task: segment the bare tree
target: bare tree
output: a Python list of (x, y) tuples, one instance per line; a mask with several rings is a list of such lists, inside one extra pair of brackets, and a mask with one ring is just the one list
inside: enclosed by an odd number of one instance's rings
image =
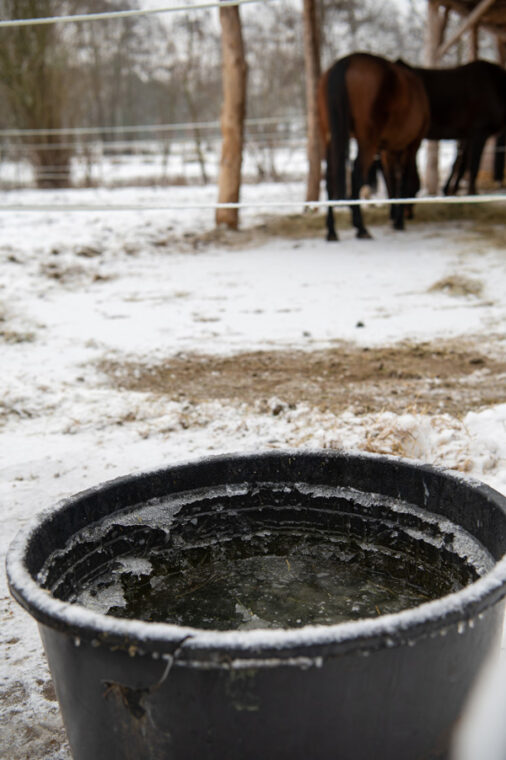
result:
[[(85, 105), (82, 115), (83, 120), (95, 126), (119, 126), (149, 121), (149, 112), (152, 107), (149, 101), (150, 88), (163, 73), (166, 68), (164, 59), (167, 54), (166, 32), (157, 16), (141, 17), (118, 19), (105, 19), (95, 23), (76, 24), (74, 30), (75, 41), (74, 57), (79, 66), (79, 78), (82, 82), (81, 95)], [(88, 13), (118, 10), (118, 5), (111, 0), (74, 0), (76, 12)], [(122, 0), (122, 7), (126, 9), (135, 8), (138, 4), (132, 0)]]
[(199, 14), (186, 16), (176, 22), (178, 44), (173, 52), (171, 64), (167, 67), (171, 81), (171, 90), (176, 93), (182, 110), (181, 120), (193, 122), (192, 133), (196, 158), (199, 164), (203, 185), (209, 181), (205, 158), (202, 132), (197, 123), (210, 119), (215, 120), (218, 115), (216, 104), (219, 100), (220, 85), (219, 46), (218, 32), (213, 30), (212, 19), (207, 11)]
[[(238, 6), (220, 7), (220, 21), (222, 33), (223, 79), (223, 103), (221, 115), (222, 146), (220, 164), (218, 203), (238, 203), (240, 193), (242, 157), (246, 103), (247, 66), (245, 56), (240, 15)], [(224, 225), (232, 229), (237, 229), (239, 216), (237, 208), (217, 208), (215, 219), (217, 225)]]
[(323, 66), (329, 66), (335, 59), (361, 49), (393, 59), (402, 57), (414, 63), (419, 63), (423, 44), (423, 37), (426, 23), (424, 14), (420, 12), (420, 5), (412, 0), (403, 0), (402, 4), (394, 3), (390, 0), (318, 0), (321, 26), (321, 50)]
[[(67, 106), (71, 92), (71, 72), (68, 49), (63, 36), (55, 25), (29, 25), (0, 30), (0, 87), (10, 107), (14, 125), (19, 129), (48, 130), (38, 136), (24, 138), (36, 173), (36, 182), (39, 187), (60, 187), (69, 184), (72, 147), (68, 139), (62, 148), (61, 136), (54, 132), (70, 126), (71, 115)], [(1, 16), (6, 19), (42, 17), (52, 15), (53, 8), (48, 0), (1, 0), (0, 5)]]

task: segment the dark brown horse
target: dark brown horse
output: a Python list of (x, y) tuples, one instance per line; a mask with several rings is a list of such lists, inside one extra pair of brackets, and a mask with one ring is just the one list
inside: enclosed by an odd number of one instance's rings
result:
[(497, 136), (494, 154), (494, 162), (493, 179), (502, 186), (504, 182), (506, 163), (506, 128)]
[(445, 188), (445, 192), (452, 194), (458, 189), (458, 184), (465, 171), (469, 171), (469, 194), (476, 194), (476, 179), (485, 142), (490, 137), (499, 133), (506, 128), (506, 72), (501, 66), (487, 61), (479, 60), (455, 68), (440, 69), (412, 68), (400, 60), (395, 62), (419, 76), (425, 88), (429, 102), (431, 118), (427, 138), (432, 140), (451, 139), (461, 141), (461, 150)]
[[(358, 150), (352, 173), (352, 199), (358, 199), (361, 187), (376, 156), (379, 152), (390, 197), (408, 197), (409, 175), (415, 162), (416, 153), (429, 125), (429, 105), (421, 80), (405, 66), (397, 65), (383, 58), (364, 53), (355, 53), (337, 61), (321, 77), (318, 90), (318, 108), (321, 134), (326, 151), (326, 181), (329, 200), (346, 199), (346, 165), (349, 153), (350, 136), (354, 136), (357, 142)], [(357, 230), (357, 237), (366, 238), (370, 236), (363, 222), (360, 207), (355, 204), (352, 208), (352, 221)], [(337, 240), (332, 206), (327, 211), (327, 240)], [(395, 228), (402, 229), (404, 225), (404, 207), (395, 205), (392, 215)]]
[[(473, 138), (458, 141), (456, 158), (443, 189), (444, 195), (453, 195), (457, 194), (460, 183), (466, 171), (470, 171), (470, 159), (476, 149), (473, 145)], [(504, 179), (505, 159), (506, 131), (503, 131), (497, 136), (494, 150), (493, 173), (493, 178), (495, 182), (502, 184)], [(469, 191), (472, 195), (472, 189), (475, 193), (477, 188), (470, 183)], [(481, 138), (475, 138), (480, 141), (478, 145), (478, 149), (482, 148)]]
[(472, 139), (466, 140), (459, 140), (457, 144), (457, 151), (455, 159), (443, 189), (444, 195), (456, 195), (458, 191), (460, 183), (467, 169), (469, 169), (470, 157), (473, 150)]

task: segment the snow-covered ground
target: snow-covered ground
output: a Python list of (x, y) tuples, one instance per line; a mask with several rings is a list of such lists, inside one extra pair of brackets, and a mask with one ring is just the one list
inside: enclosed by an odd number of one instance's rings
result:
[[(198, 157), (193, 140), (173, 142), (164, 149), (163, 141), (138, 141), (105, 143), (99, 142), (90, 144), (73, 158), (70, 165), (70, 177), (72, 185), (77, 186), (93, 183), (102, 186), (115, 186), (162, 182), (186, 182), (192, 184), (201, 182), (203, 168), (209, 181), (216, 181), (219, 169), (220, 142), (215, 132), (210, 138), (204, 140)], [(275, 133), (266, 139), (251, 137), (245, 148), (242, 171), (246, 180), (253, 181), (270, 176), (304, 177), (307, 165), (304, 136), (288, 138), (278, 137)], [(35, 177), (33, 166), (25, 157), (21, 149), (17, 160), (11, 159), (0, 162), (0, 184), (28, 187), (34, 185)], [(447, 146), (452, 157), (455, 149), (453, 145)], [(119, 152), (127, 146), (128, 153)], [(111, 148), (117, 150), (116, 154), (111, 154)]]
[[(70, 167), (70, 181), (75, 186), (90, 184), (109, 187), (155, 183), (179, 183), (197, 184), (202, 181), (203, 167), (209, 182), (215, 182), (218, 176), (220, 155), (220, 140), (217, 129), (203, 139), (199, 157), (193, 140), (176, 140), (166, 144), (162, 141), (120, 140), (107, 143), (99, 141), (88, 143), (73, 157)], [(303, 129), (303, 122), (296, 119), (292, 125), (293, 133), (291, 137), (277, 133), (275, 129), (268, 136), (252, 135), (246, 139), (242, 169), (243, 179), (254, 182), (268, 177), (275, 178), (280, 177), (298, 179), (305, 176), (307, 169), (306, 144)], [(19, 146), (13, 146), (13, 157), (0, 162), (0, 186), (31, 187), (36, 182), (32, 164), (27, 160)], [(455, 158), (456, 146), (454, 141), (441, 141), (439, 151), (439, 161), (442, 176), (446, 176)], [(423, 143), (418, 156), (419, 167), (424, 165), (426, 145)], [(352, 157), (356, 154), (356, 144), (352, 139), (350, 148)]]
[[(360, 416), (351, 408), (337, 414), (311, 406), (303, 399), (290, 409), (275, 393), (262, 407), (215, 398), (195, 403), (113, 385), (100, 369), (103, 361), (133, 361), (149, 367), (175, 356), (236, 354), (246, 351), (313, 351), (338, 346), (342, 341), (365, 348), (412, 342), (472, 339), (486, 352), (492, 338), (496, 350), (504, 349), (506, 249), (498, 234), (481, 238), (470, 222), (410, 225), (402, 235), (385, 226), (373, 227), (374, 241), (357, 240), (344, 228), (339, 244), (328, 244), (320, 237), (244, 239), (204, 242), (205, 233), (214, 226), (212, 210), (112, 211), (62, 211), (56, 206), (83, 203), (140, 204), (214, 202), (215, 188), (176, 188), (51, 192), (31, 191), (3, 194), (2, 203), (42, 203), (56, 207), (51, 212), (0, 212), (0, 343), (2, 354), (0, 381), (0, 552), (3, 558), (10, 540), (34, 513), (64, 496), (119, 475), (214, 453), (289, 447), (321, 447), (370, 448), (371, 428), (400, 431), (407, 442), (403, 455), (462, 469), (506, 494), (506, 404), (465, 409), (457, 416), (420, 409), (407, 397), (403, 411), (392, 411), (386, 398), (383, 410)], [(35, 625), (9, 597), (3, 572), (0, 576), (0, 757), (63, 760), (70, 758)], [(265, 202), (265, 213), (277, 213), (268, 203), (275, 199), (302, 201), (304, 192), (302, 185), (245, 185), (242, 199)], [(433, 285), (457, 277), (478, 287), (455, 293)], [(242, 212), (243, 228), (261, 222), (262, 210), (252, 209)], [(476, 384), (487, 369), (476, 368)]]

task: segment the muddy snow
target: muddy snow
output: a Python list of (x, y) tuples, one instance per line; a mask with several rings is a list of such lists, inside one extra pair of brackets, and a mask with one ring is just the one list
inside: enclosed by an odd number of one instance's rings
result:
[[(505, 206), (477, 207), (452, 218), (426, 209), (403, 233), (394, 233), (385, 222), (386, 210), (370, 211), (372, 241), (357, 240), (340, 214), (341, 242), (325, 243), (322, 215), (277, 216), (269, 200), (303, 200), (303, 186), (246, 185), (243, 198), (265, 203), (265, 208), (244, 210), (241, 233), (214, 233), (212, 210), (74, 211), (59, 206), (214, 202), (214, 187), (51, 192), (27, 191), (5, 194), (2, 203), (45, 204), (50, 210), (0, 212), (0, 340), (2, 364), (0, 391), (1, 557), (12, 538), (34, 513), (67, 495), (119, 475), (212, 454), (280, 448), (342, 448), (380, 452), (443, 465), (478, 478), (506, 494), (506, 300)], [(0, 758), (40, 760), (69, 760), (70, 755), (35, 624), (10, 598), (1, 573)]]

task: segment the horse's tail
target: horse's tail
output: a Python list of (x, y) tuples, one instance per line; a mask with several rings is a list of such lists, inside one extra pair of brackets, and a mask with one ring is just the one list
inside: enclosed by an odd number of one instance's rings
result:
[(496, 137), (496, 142), (494, 156), (494, 180), (502, 184), (504, 179), (506, 156), (506, 130), (504, 130)]
[(328, 112), (330, 131), (330, 143), (329, 148), (331, 160), (332, 191), (333, 199), (345, 199), (347, 195), (346, 188), (346, 167), (349, 154), (350, 128), (350, 110), (348, 94), (346, 84), (346, 74), (349, 63), (349, 56), (336, 62), (329, 72), (327, 83)]

